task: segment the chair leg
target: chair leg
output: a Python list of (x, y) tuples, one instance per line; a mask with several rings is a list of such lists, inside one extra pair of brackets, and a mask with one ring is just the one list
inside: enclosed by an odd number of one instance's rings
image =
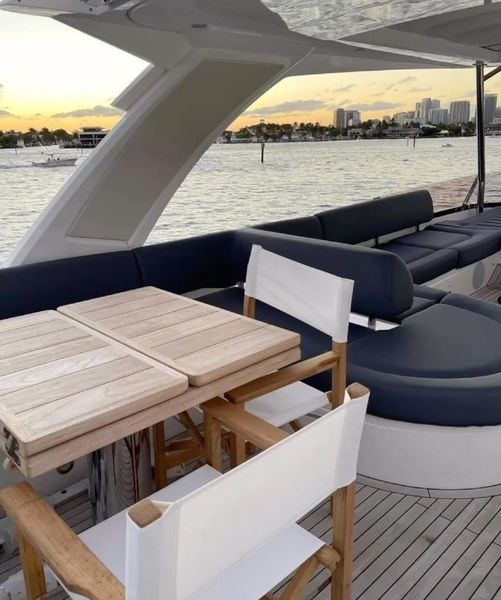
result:
[(351, 600), (351, 595), (353, 556), (354, 520), (355, 498), (355, 482), (350, 485), (337, 491), (334, 495), (332, 501), (333, 505), (334, 525), (333, 545), (341, 557), (341, 561), (333, 573), (331, 589), (331, 600)]
[(24, 576), (27, 594), (27, 600), (37, 600), (46, 594), (47, 590), (42, 559), (35, 549), (22, 534), (18, 531), (19, 550)]
[[(246, 453), (246, 441), (244, 437), (240, 435), (234, 433), (230, 433), (230, 463), (232, 468), (233, 468), (245, 462), (247, 454)], [(245, 410), (245, 404), (234, 404), (235, 408)]]
[(222, 434), (220, 425), (208, 412), (204, 411), (205, 435), (205, 453), (208, 464), (218, 471), (222, 472)]
[(184, 411), (177, 416), (181, 422), (187, 430), (195, 443), (200, 447), (202, 452), (204, 448), (204, 440), (200, 432), (187, 411)]
[(279, 600), (299, 600), (301, 599), (308, 584), (320, 564), (316, 556), (312, 556), (298, 568), (294, 576), (286, 587)]
[(333, 386), (332, 393), (330, 397), (333, 409), (343, 404), (346, 385), (347, 357), (347, 347), (346, 343), (334, 343), (332, 348), (338, 355), (338, 360), (333, 367), (332, 372)]
[(165, 448), (165, 432), (164, 423), (163, 421), (154, 425), (154, 449), (155, 465), (154, 463), (156, 489), (159, 490), (164, 488), (167, 484), (167, 464)]

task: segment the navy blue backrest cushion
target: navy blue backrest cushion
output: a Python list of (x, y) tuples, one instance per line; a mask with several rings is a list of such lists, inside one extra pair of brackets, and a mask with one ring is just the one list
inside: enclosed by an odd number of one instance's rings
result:
[(278, 233), (282, 233), (310, 238), (321, 239), (323, 238), (323, 231), (319, 219), (315, 216), (309, 216), (264, 223), (252, 227), (260, 230), (273, 231)]
[(135, 258), (130, 251), (117, 252), (70, 258), (15, 267), (0, 269), (0, 319), (6, 318), (43, 310), (54, 309), (63, 305), (140, 287), (142, 282)]
[(233, 238), (233, 231), (225, 231), (138, 248), (133, 251), (137, 259), (143, 280), (145, 285), (155, 286), (176, 293), (184, 293), (201, 288), (226, 287), (235, 283), (235, 279), (231, 257), (231, 250)]
[(327, 240), (353, 244), (367, 241), (384, 235), (428, 222), (433, 218), (433, 203), (430, 193), (426, 190), (418, 190), (379, 198), (369, 201), (356, 203), (351, 205), (325, 211), (317, 214), (322, 226), (323, 236)]
[(268, 250), (304, 264), (336, 275), (355, 280), (352, 311), (373, 317), (391, 318), (410, 308), (413, 301), (413, 286), (411, 276), (404, 262), (397, 256), (391, 253), (374, 249), (288, 235), (251, 229), (244, 229), (235, 232), (235, 241), (233, 251), (235, 270), (239, 279), (244, 281), (251, 248), (254, 243)]

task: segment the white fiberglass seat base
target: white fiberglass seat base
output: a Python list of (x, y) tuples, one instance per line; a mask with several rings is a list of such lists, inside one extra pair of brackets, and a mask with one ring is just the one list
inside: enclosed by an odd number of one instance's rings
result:
[[(258, 600), (277, 584), (277, 575), (284, 579), (326, 543), (298, 525), (293, 525), (271, 539), (266, 547), (249, 555), (228, 571), (225, 577), (195, 596), (192, 600), (219, 600), (233, 598), (241, 600)], [(85, 543), (122, 583), (125, 583), (126, 559), (125, 555), (127, 510), (125, 510), (82, 533), (80, 537)], [(152, 501), (167, 502), (176, 501), (221, 476), (218, 471), (209, 466), (204, 466), (150, 496)], [(72, 600), (86, 600), (83, 596), (67, 592)]]
[(327, 406), (329, 402), (326, 394), (302, 382), (296, 382), (273, 392), (263, 395), (258, 398), (247, 403), (246, 407), (247, 411), (277, 427), (281, 427), (284, 425)]

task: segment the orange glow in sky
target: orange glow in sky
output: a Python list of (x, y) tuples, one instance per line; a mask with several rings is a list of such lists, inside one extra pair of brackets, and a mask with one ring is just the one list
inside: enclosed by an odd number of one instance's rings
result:
[[(122, 114), (111, 106), (112, 101), (146, 66), (145, 62), (50, 19), (16, 14), (0, 11), (0, 130), (26, 131), (30, 127), (40, 128), (46, 126), (52, 129), (60, 127), (72, 131), (86, 125), (114, 126)], [(378, 118), (404, 110), (413, 110), (417, 101), (424, 97), (440, 98), (443, 108), (453, 99), (469, 99), (474, 107), (474, 69), (465, 70), (395, 71), (349, 74), (333, 74), (297, 77), (283, 80), (252, 105), (232, 126), (237, 127), (257, 123), (261, 119), (272, 122), (317, 121), (323, 124), (332, 124), (333, 110), (339, 106), (361, 109), (363, 119)], [(486, 92), (501, 92), (501, 77), (490, 79)]]

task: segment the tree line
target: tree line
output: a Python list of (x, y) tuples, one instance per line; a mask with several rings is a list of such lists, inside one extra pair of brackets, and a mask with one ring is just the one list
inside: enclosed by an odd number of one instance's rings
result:
[(224, 135), (228, 137), (234, 134), (237, 139), (249, 139), (255, 136), (264, 140), (278, 140), (284, 137), (291, 139), (294, 134), (300, 137), (310, 137), (322, 139), (329, 138), (333, 139), (341, 136), (346, 136), (356, 132), (361, 137), (388, 137), (397, 128), (406, 128), (420, 130), (419, 135), (423, 137), (431, 137), (445, 130), (451, 136), (470, 136), (475, 134), (475, 125), (472, 121), (464, 125), (454, 124), (422, 125), (418, 122), (413, 122), (401, 124), (392, 119), (389, 122), (369, 119), (356, 126), (339, 129), (333, 125), (321, 125), (320, 123), (304, 122), (285, 123), (281, 124), (272, 122), (268, 123), (263, 122), (241, 128), (235, 132), (226, 131)]
[(15, 148), (21, 141), (25, 146), (52, 145), (60, 141), (69, 142), (78, 136), (78, 131), (69, 132), (62, 128), (51, 130), (45, 127), (39, 130), (32, 128), (23, 133), (11, 130), (5, 132), (0, 130), (0, 147), (5, 148)]

